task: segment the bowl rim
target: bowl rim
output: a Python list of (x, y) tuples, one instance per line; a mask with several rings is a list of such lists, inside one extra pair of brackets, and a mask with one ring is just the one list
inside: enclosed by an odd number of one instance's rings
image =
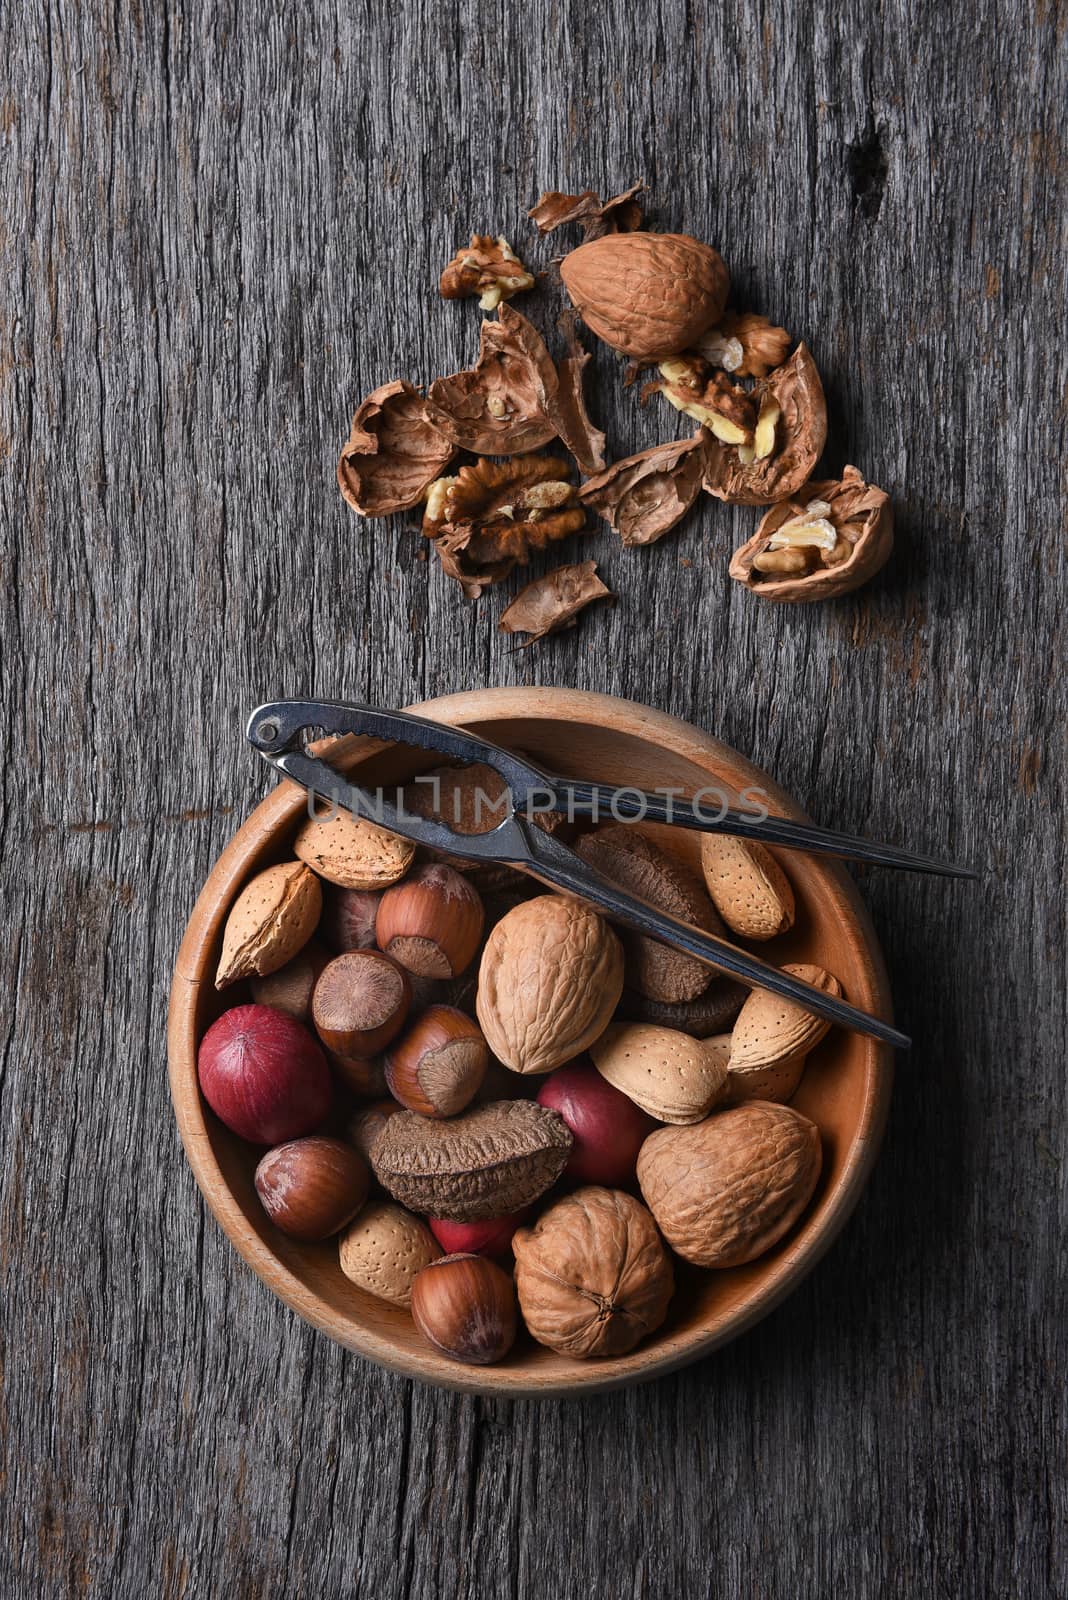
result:
[[(365, 1327), (356, 1328), (303, 1283), (251, 1228), (214, 1155), (196, 1075), (196, 1016), (203, 952), (217, 937), (223, 914), (246, 873), (249, 855), (305, 804), (304, 790), (284, 780), (256, 807), (222, 851), (202, 887), (188, 921), (175, 964), (168, 1011), (168, 1074), (173, 1108), (186, 1155), (204, 1200), (234, 1247), (265, 1285), (303, 1318), (339, 1344), (396, 1373), (456, 1391), (499, 1397), (552, 1398), (604, 1392), (661, 1376), (702, 1358), (746, 1331), (780, 1304), (828, 1250), (854, 1209), (875, 1162), (885, 1128), (893, 1080), (893, 1054), (889, 1046), (869, 1039), (864, 1098), (855, 1135), (835, 1187), (825, 1200), (816, 1232), (803, 1229), (770, 1267), (764, 1280), (742, 1307), (711, 1317), (702, 1330), (661, 1336), (652, 1346), (600, 1362), (574, 1362), (574, 1370), (540, 1378), (520, 1368), (462, 1368), (430, 1349), (424, 1354), (399, 1353), (389, 1337)], [(490, 723), (537, 717), (587, 723), (669, 746), (673, 753), (710, 770), (719, 761), (745, 770), (748, 782), (761, 784), (776, 810), (799, 821), (811, 820), (774, 781), (735, 749), (681, 719), (612, 695), (561, 688), (513, 687), (463, 691), (410, 706), (407, 710), (455, 725)], [(875, 930), (855, 884), (838, 861), (823, 858), (820, 865), (857, 924), (861, 939), (868, 993), (857, 998), (876, 1014), (892, 1022), (889, 981)], [(363, 742), (360, 755), (370, 756), (385, 746)]]

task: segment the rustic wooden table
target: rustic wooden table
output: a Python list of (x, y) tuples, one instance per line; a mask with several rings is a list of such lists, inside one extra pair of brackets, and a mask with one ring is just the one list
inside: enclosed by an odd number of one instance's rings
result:
[[(670, 0), (644, 13), (538, 0), (504, 19), (484, 8), (191, 0), (129, 6), (26, 0), (2, 10), (1, 626), (5, 718), (0, 1169), (3, 1358), (0, 1592), (3, 1596), (687, 1596), (1062, 1596), (1068, 1588), (1063, 1394), (1068, 1318), (1065, 1290), (1064, 527), (1058, 470), (1065, 444), (1065, 8), (1054, 0), (1015, 20), (985, 0), (940, 13), (899, 3), (721, 8)], [(299, 1323), (241, 1264), (206, 1211), (183, 1159), (167, 1100), (163, 1034), (171, 963), (200, 879), (266, 781), (240, 737), (245, 712), (261, 696), (310, 691), (395, 704), (495, 682), (572, 684), (646, 701), (709, 728), (773, 771), (820, 818), (985, 864), (977, 888), (873, 872), (864, 881), (914, 1052), (902, 1061), (884, 1153), (861, 1209), (829, 1256), (784, 1308), (716, 1358), (648, 1388), (576, 1403), (489, 1404), (417, 1387), (365, 1365)], [(708, 501), (656, 549), (624, 553), (607, 529), (586, 538), (620, 602), (526, 654), (495, 633), (500, 595), (467, 605), (423, 555), (412, 517), (360, 526), (335, 492), (334, 461), (357, 398), (397, 374), (420, 381), (468, 363), (479, 314), (435, 298), (435, 275), (469, 228), (500, 230), (545, 264), (524, 212), (541, 189), (648, 181), (652, 222), (712, 239), (729, 260), (738, 296), (808, 338), (828, 386), (831, 466), (854, 461), (895, 496), (900, 534), (891, 567), (860, 596), (820, 608), (770, 609), (727, 580), (727, 559), (755, 519)], [(666, 435), (663, 410), (642, 411), (601, 348), (593, 401), (617, 455)], [(526, 303), (550, 325), (547, 294)]]

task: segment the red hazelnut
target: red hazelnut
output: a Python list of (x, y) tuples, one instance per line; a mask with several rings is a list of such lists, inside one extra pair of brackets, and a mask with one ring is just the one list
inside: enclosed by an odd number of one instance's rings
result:
[(637, 1158), (644, 1139), (659, 1125), (615, 1087), (607, 1082), (592, 1064), (579, 1059), (556, 1070), (544, 1080), (537, 1095), (538, 1103), (559, 1113), (572, 1133), (573, 1145), (562, 1177), (569, 1182), (617, 1188), (625, 1186), (634, 1180)]

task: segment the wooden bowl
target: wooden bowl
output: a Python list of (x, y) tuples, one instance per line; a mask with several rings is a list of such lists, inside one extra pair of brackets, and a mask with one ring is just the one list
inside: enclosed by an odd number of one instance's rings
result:
[[(255, 811), (222, 853), (200, 895), (180, 947), (171, 994), (168, 1032), (171, 1094), (188, 1159), (206, 1200), (235, 1247), (271, 1290), (308, 1321), (345, 1346), (402, 1374), (463, 1391), (520, 1396), (548, 1396), (608, 1389), (651, 1378), (706, 1355), (762, 1318), (808, 1273), (844, 1225), (871, 1170), (884, 1126), (893, 1075), (891, 1051), (870, 1039), (834, 1028), (810, 1059), (794, 1104), (820, 1125), (825, 1163), (816, 1196), (800, 1222), (776, 1249), (746, 1267), (713, 1273), (681, 1266), (669, 1318), (657, 1334), (626, 1357), (580, 1362), (561, 1357), (523, 1335), (507, 1361), (491, 1368), (466, 1368), (436, 1353), (424, 1342), (406, 1313), (360, 1291), (339, 1272), (335, 1242), (310, 1247), (287, 1239), (266, 1220), (252, 1185), (257, 1153), (222, 1126), (201, 1100), (196, 1073), (197, 1043), (207, 1025), (235, 1000), (213, 988), (225, 915), (249, 876), (284, 856), (306, 803), (305, 791), (283, 782)], [(692, 793), (710, 782), (738, 791), (753, 785), (766, 791), (770, 809), (802, 821), (804, 814), (768, 777), (732, 749), (681, 721), (609, 696), (540, 688), (484, 690), (449, 696), (412, 709), (438, 720), (478, 731), (497, 743), (516, 746), (554, 771), (647, 788), (680, 785)], [(890, 1021), (890, 1001), (884, 965), (867, 913), (849, 876), (832, 860), (783, 853), (799, 907), (795, 928), (765, 948), (773, 961), (814, 961), (838, 975), (849, 1001)], [(428, 765), (426, 755), (352, 740), (346, 754), (371, 784), (406, 778)], [(662, 829), (659, 839), (693, 862), (698, 857), (698, 835)]]

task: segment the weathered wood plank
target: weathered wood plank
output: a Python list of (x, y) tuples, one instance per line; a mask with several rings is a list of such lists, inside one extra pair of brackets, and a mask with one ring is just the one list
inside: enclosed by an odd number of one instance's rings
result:
[[(1060, 1595), (1068, 1586), (1063, 1440), (1065, 1170), (1064, 679), (1065, 206), (1063, 5), (1015, 19), (978, 0), (950, 15), (900, 4), (718, 9), (671, 0), (625, 21), (559, 0), (537, 0), (502, 23), (474, 5), (109, 5), (28, 0), (0, 14), (3, 324), (0, 330), (0, 677), (4, 710), (0, 1099), (2, 1594), (509, 1596), (598, 1591), (614, 1595)], [(903, 1065), (884, 1156), (857, 1219), (800, 1294), (735, 1348), (654, 1388), (575, 1404), (495, 1405), (424, 1391), (358, 1363), (296, 1322), (236, 1260), (201, 1205), (168, 1114), (163, 1041), (169, 967), (199, 879), (263, 786), (239, 733), (256, 698), (306, 690), (399, 704), (473, 683), (569, 683), (643, 699), (708, 726), (771, 769), (820, 817), (988, 863), (978, 890), (872, 874), (865, 881), (915, 1052)], [(641, 174), (653, 189), (655, 221), (719, 243), (743, 298), (807, 336), (828, 383), (832, 466), (854, 460), (895, 495), (901, 536), (892, 566), (872, 589), (832, 607), (773, 612), (728, 583), (727, 556), (754, 519), (707, 502), (657, 549), (625, 553), (602, 531), (583, 542), (621, 601), (526, 654), (494, 633), (503, 595), (466, 607), (421, 553), (410, 519), (360, 528), (333, 489), (335, 455), (359, 395), (395, 374), (423, 380), (470, 360), (478, 314), (436, 301), (434, 275), (469, 227), (501, 228), (544, 265), (522, 213), (544, 185), (622, 185)], [(598, 410), (617, 454), (667, 436), (602, 349), (594, 358)]]

